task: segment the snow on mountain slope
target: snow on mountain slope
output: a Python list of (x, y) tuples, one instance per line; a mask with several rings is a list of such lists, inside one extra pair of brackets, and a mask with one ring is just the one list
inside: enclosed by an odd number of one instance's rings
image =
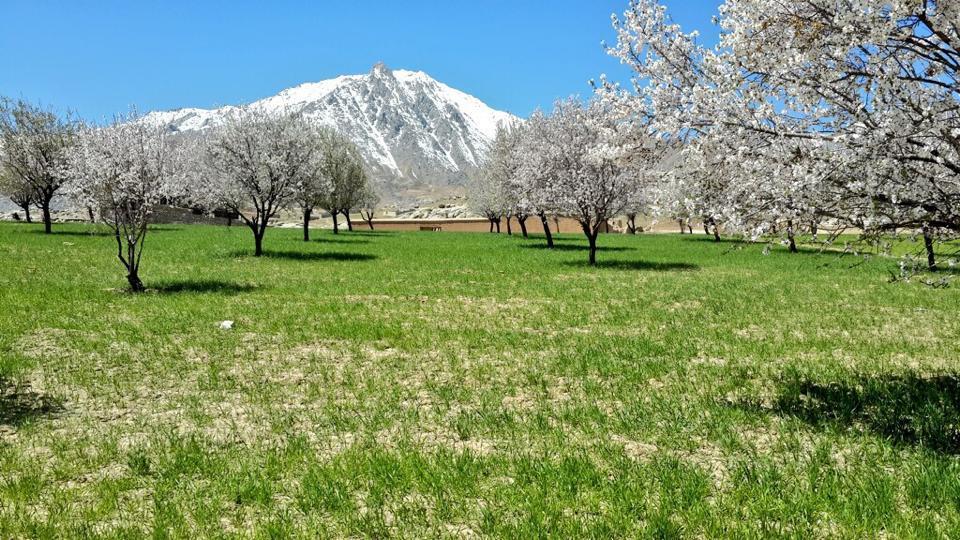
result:
[[(457, 191), (482, 162), (488, 144), (494, 137), (498, 123), (511, 124), (520, 120), (508, 113), (492, 109), (477, 98), (448, 86), (419, 71), (391, 70), (380, 62), (368, 74), (343, 76), (319, 82), (303, 84), (247, 105), (274, 111), (297, 111), (321, 124), (331, 126), (351, 138), (362, 151), (374, 180), (388, 200), (404, 199), (406, 193), (449, 195)], [(202, 130), (218, 125), (234, 106), (210, 110), (192, 109), (149, 113), (143, 120), (169, 126), (171, 130), (184, 132)]]

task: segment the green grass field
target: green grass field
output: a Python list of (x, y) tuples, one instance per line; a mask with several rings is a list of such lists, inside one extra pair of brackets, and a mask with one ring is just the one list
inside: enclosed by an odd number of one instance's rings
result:
[[(960, 382), (958, 374), (960, 289), (888, 282), (898, 261), (876, 257), (868, 261), (815, 252), (762, 254), (763, 246), (711, 242), (701, 235), (602, 236), (599, 268), (585, 267), (585, 239), (563, 235), (556, 251), (542, 249), (542, 240), (481, 234), (316, 232), (317, 240), (305, 245), (296, 230), (270, 230), (266, 258), (251, 258), (252, 237), (246, 228), (162, 226), (150, 233), (141, 274), (150, 293), (129, 295), (111, 238), (82, 225), (60, 226), (48, 237), (33, 226), (0, 223), (0, 537), (272, 536), (531, 537), (956, 537), (960, 532)], [(235, 320), (233, 330), (219, 330), (221, 320)]]

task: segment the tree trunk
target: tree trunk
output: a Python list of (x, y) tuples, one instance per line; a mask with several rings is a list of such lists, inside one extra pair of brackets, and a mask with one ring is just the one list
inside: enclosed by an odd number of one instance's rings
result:
[(512, 218), (509, 214), (506, 218), (506, 219), (507, 232), (510, 237), (513, 234), (511, 220)]
[(43, 223), (44, 223), (44, 232), (47, 234), (52, 234), (52, 221), (50, 209), (50, 198), (44, 196), (41, 200), (40, 207), (41, 207)]
[(710, 235), (709, 225), (710, 221), (708, 218), (704, 217), (703, 220), (703, 224), (704, 234), (708, 236)]
[(494, 222), (493, 218), (489, 218), (488, 216), (489, 226), (489, 233), (493, 233), (494, 231)]
[(543, 227), (546, 239), (548, 248), (554, 248), (554, 243), (552, 233), (549, 224), (548, 220), (545, 213), (541, 213), (537, 215), (539, 216)]
[(627, 230), (630, 235), (635, 235), (637, 231), (636, 226), (636, 214), (627, 214)]
[[(117, 256), (120, 261), (128, 271), (127, 278), (131, 292), (137, 293), (142, 292), (146, 289), (138, 276), (139, 262), (137, 255), (136, 244), (130, 242), (129, 238), (125, 239), (121, 237), (120, 229), (115, 227), (114, 230), (114, 236), (117, 246)], [(126, 247), (126, 253), (123, 252)]]
[(26, 222), (28, 223), (32, 223), (32, 220), (30, 210), (30, 204), (28, 203), (20, 207), (24, 210)]
[(501, 218), (497, 218), (495, 221), (496, 231), (497, 235), (501, 233)]
[(528, 232), (525, 224), (527, 219), (528, 219), (527, 216), (519, 217), (518, 215), (518, 223), (521, 229), (522, 236), (525, 238), (528, 238)]
[(810, 232), (813, 240), (816, 240), (818, 235), (818, 223), (816, 220), (812, 220), (810, 224)]
[(138, 275), (138, 269), (133, 269), (128, 272), (127, 278), (131, 291), (135, 293), (139, 293), (145, 291), (145, 288), (143, 284)]
[(345, 217), (347, 223), (348, 229), (348, 231), (353, 231), (352, 221), (350, 216), (349, 211), (344, 211), (343, 213)]
[(589, 264), (592, 266), (596, 265), (597, 239), (597, 233), (592, 232), (588, 230), (587, 234), (589, 245)]
[(91, 223), (95, 223), (96, 221), (94, 213), (93, 208), (89, 206), (87, 206), (87, 211), (89, 220)]
[(254, 232), (255, 244), (255, 251), (254, 256), (258, 257), (262, 256), (263, 252), (262, 246), (263, 240), (263, 234), (255, 230)]
[(374, 227), (372, 213), (371, 216), (366, 220), (370, 230), (374, 230)]
[(688, 221), (687, 224), (688, 233), (692, 235), (693, 233), (692, 221)]
[(334, 234), (338, 234), (339, 232), (338, 212), (334, 211), (332, 212), (331, 212), (333, 223), (333, 230)]
[(304, 242), (309, 242), (310, 240), (309, 222), (310, 222), (312, 214), (312, 209), (307, 208), (303, 210), (303, 238)]
[(719, 227), (715, 220), (711, 219), (714, 239), (715, 242), (719, 242), (721, 241), (721, 237), (719, 231)]
[(927, 226), (923, 226), (923, 232), (924, 244), (927, 256), (928, 270), (932, 271), (936, 271), (936, 257), (934, 249), (934, 244), (932, 232)]
[(678, 220), (678, 222), (680, 229), (680, 234), (685, 234), (685, 227), (684, 220), (680, 219), (682, 220)]
[(787, 235), (789, 246), (789, 253), (797, 253), (798, 251), (796, 244), (794, 231), (792, 219), (787, 222)]

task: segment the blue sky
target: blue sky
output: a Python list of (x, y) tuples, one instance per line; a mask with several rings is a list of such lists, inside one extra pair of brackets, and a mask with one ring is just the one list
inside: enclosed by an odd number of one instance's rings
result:
[[(608, 16), (624, 10), (628, 0), (530, 0), (346, 2), (319, 1), (169, 1), (165, 2), (0, 0), (0, 95), (26, 98), (60, 110), (71, 109), (84, 118), (98, 120), (135, 106), (142, 111), (243, 103), (275, 94), (282, 89), (343, 74), (365, 73), (381, 59), (390, 67), (425, 71), (442, 82), (477, 96), (491, 106), (525, 116), (539, 106), (548, 107), (555, 98), (590, 92), (587, 81), (603, 73), (625, 81), (630, 73), (602, 51), (600, 40), (615, 41)], [(667, 0), (675, 19), (686, 28), (699, 28), (707, 39), (716, 34), (709, 22), (720, 0)]]

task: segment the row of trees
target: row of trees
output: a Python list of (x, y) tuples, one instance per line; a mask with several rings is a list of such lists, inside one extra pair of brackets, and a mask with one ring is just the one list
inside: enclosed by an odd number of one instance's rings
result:
[(587, 106), (571, 100), (558, 103), (551, 114), (536, 113), (523, 125), (502, 127), (492, 146), (488, 162), (471, 195), (474, 209), (495, 223), (513, 215), (522, 225), (527, 216), (553, 214), (576, 217), (590, 243), (590, 261), (595, 262), (596, 234), (607, 218), (619, 213), (627, 216), (629, 232), (636, 232), (636, 215), (646, 213), (678, 220), (682, 229), (696, 219), (718, 240), (720, 227), (755, 238), (776, 235), (795, 251), (798, 230), (839, 232), (854, 228), (870, 239), (900, 231), (923, 235), (927, 267), (936, 268), (934, 242), (960, 234), (960, 3), (941, 0), (810, 0), (798, 3), (775, 0), (727, 0), (720, 9), (721, 41), (713, 48), (699, 44), (696, 33), (684, 33), (657, 0), (632, 0), (624, 16), (612, 19), (619, 39), (608, 51), (635, 71), (630, 89), (600, 79), (595, 97)]
[(313, 212), (318, 208), (326, 210), (333, 218), (334, 232), (339, 233), (338, 215), (343, 215), (352, 231), (351, 210), (362, 209), (372, 228), (372, 216), (378, 200), (367, 175), (361, 155), (353, 143), (333, 129), (317, 126), (299, 114), (275, 114), (259, 109), (241, 109), (228, 117), (224, 125), (203, 137), (189, 141), (186, 145), (188, 169), (185, 197), (191, 201), (237, 214), (253, 233), (256, 257), (263, 254), (263, 239), (269, 223), (282, 210), (297, 207), (303, 216), (303, 240), (309, 241), (309, 225)]
[(55, 114), (24, 102), (5, 101), (0, 116), (0, 188), (27, 212), (33, 203), (42, 209), (46, 233), (51, 231), (50, 203), (58, 192), (86, 208), (112, 230), (117, 246), (117, 255), (126, 271), (131, 291), (145, 290), (139, 272), (145, 238), (154, 208), (161, 203), (177, 201), (190, 206), (210, 208), (238, 216), (253, 232), (255, 256), (263, 255), (263, 239), (269, 223), (284, 209), (298, 208), (303, 214), (304, 240), (309, 241), (309, 222), (315, 209), (321, 208), (332, 214), (337, 233), (337, 215), (345, 215), (351, 231), (350, 210), (361, 209), (371, 228), (377, 197), (369, 181), (360, 153), (350, 141), (332, 129), (317, 126), (298, 114), (275, 113), (253, 108), (237, 109), (223, 125), (199, 135), (185, 136), (171, 133), (165, 126), (152, 124), (134, 115), (120, 116), (106, 126), (90, 126), (58, 118)]
[(502, 127), (491, 147), (489, 159), (470, 196), (475, 210), (497, 225), (502, 217), (515, 217), (523, 229), (527, 216), (553, 214), (577, 218), (590, 244), (590, 261), (595, 263), (596, 233), (608, 217), (627, 215), (629, 232), (636, 232), (636, 215), (649, 212), (677, 220), (682, 228), (697, 219), (718, 240), (720, 227), (752, 237), (781, 236), (791, 251), (797, 251), (796, 234), (802, 229), (810, 232), (860, 230), (868, 239), (903, 231), (923, 235), (927, 267), (936, 268), (934, 242), (960, 234), (960, 3), (908, 0), (875, 2), (823, 0), (784, 2), (777, 0), (727, 0), (720, 11), (721, 40), (713, 49), (700, 45), (696, 33), (685, 34), (656, 0), (633, 0), (623, 18), (613, 18), (619, 40), (608, 50), (636, 73), (628, 90), (602, 79), (593, 100), (585, 105), (573, 100), (558, 103), (551, 114), (536, 113), (523, 125)]
[[(960, 6), (943, 0), (805, 0), (727, 0), (720, 9), (721, 38), (714, 48), (701, 45), (695, 33), (684, 33), (657, 0), (632, 0), (623, 17), (613, 18), (618, 42), (607, 50), (635, 72), (629, 89), (602, 79), (592, 101), (561, 100), (550, 113), (536, 113), (524, 123), (498, 129), (486, 166), (471, 187), (471, 203), (498, 228), (501, 217), (516, 218), (525, 235), (527, 218), (539, 217), (552, 247), (547, 215), (570, 216), (578, 220), (590, 246), (589, 262), (596, 263), (597, 235), (613, 215), (626, 215), (634, 232), (638, 213), (661, 214), (687, 224), (698, 218), (718, 238), (720, 227), (754, 237), (780, 234), (795, 252), (797, 231), (857, 229), (872, 237), (905, 230), (923, 235), (928, 267), (936, 268), (934, 242), (960, 233)], [(357, 150), (333, 132), (311, 126), (301, 117), (244, 109), (222, 127), (195, 139), (169, 140), (164, 130), (127, 118), (108, 127), (90, 128), (19, 102), (6, 102), (0, 115), (0, 154), (4, 187), (19, 203), (28, 200), (41, 207), (47, 232), (50, 228), (50, 200), (63, 185), (112, 223), (129, 220), (134, 227), (114, 226), (122, 259), (136, 278), (138, 233), (142, 206), (170, 196), (238, 213), (253, 232), (258, 256), (268, 222), (283, 208), (298, 204), (306, 225), (316, 207), (349, 218), (349, 209), (374, 204)], [(139, 137), (111, 134), (143, 129)], [(109, 190), (91, 184), (99, 175)]]
[(491, 145), (487, 161), (480, 175), (473, 183), (469, 198), (473, 209), (491, 221), (491, 231), (505, 217), (509, 226), (511, 218), (515, 218), (526, 236), (526, 219), (536, 215), (542, 223), (548, 247), (554, 246), (547, 215), (570, 216), (579, 223), (589, 245), (588, 263), (596, 264), (597, 238), (610, 219), (619, 215), (627, 215), (630, 232), (635, 232), (637, 215), (654, 211), (657, 192), (653, 187), (658, 183), (662, 167), (676, 151), (668, 145), (648, 136), (628, 119), (618, 117), (608, 104), (598, 99), (585, 103), (572, 98), (557, 103), (550, 114), (535, 112), (526, 122), (512, 126), (500, 126)]
[(64, 118), (23, 101), (16, 101), (0, 98), (0, 190), (29, 215), (30, 207), (36, 205), (41, 211), (45, 232), (50, 233), (52, 229), (51, 204), (55, 196), (64, 184), (67, 177), (67, 151), (75, 143), (80, 125), (69, 116)]
[(647, 134), (682, 148), (682, 157), (657, 189), (670, 200), (677, 217), (696, 217), (754, 237), (778, 233), (795, 250), (795, 234), (801, 227), (815, 234), (826, 225), (834, 231), (853, 228), (873, 237), (902, 230), (923, 235), (928, 267), (935, 268), (934, 242), (960, 232), (960, 3), (943, 0), (806, 0), (800, 3), (777, 0), (726, 0), (717, 19), (722, 34), (716, 47), (703, 47), (695, 33), (684, 33), (657, 0), (632, 0), (623, 17), (613, 18), (618, 42), (607, 50), (635, 71), (632, 85), (628, 90), (603, 80), (597, 96), (619, 117), (643, 127)]

